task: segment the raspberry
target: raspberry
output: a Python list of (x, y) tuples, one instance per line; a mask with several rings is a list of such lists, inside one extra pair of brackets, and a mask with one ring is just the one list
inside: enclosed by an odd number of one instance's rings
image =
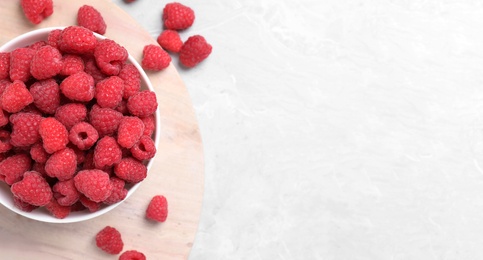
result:
[(118, 44), (114, 41), (109, 39), (105, 39), (100, 41), (95, 49), (94, 54), (95, 59), (99, 69), (106, 75), (118, 75), (122, 67), (123, 62), (127, 61), (128, 53), (126, 49)]
[(146, 258), (144, 254), (135, 250), (129, 250), (124, 252), (120, 255), (119, 260), (146, 260)]
[(50, 78), (56, 75), (61, 71), (63, 66), (62, 61), (62, 56), (60, 52), (55, 48), (49, 45), (40, 48), (33, 56), (30, 67), (30, 72), (33, 77), (39, 80), (42, 80)]
[(53, 13), (53, 1), (51, 0), (21, 0), (20, 3), (25, 16), (30, 22), (34, 24), (38, 24), (46, 18), (52, 15)]
[(102, 35), (104, 35), (106, 31), (106, 24), (101, 14), (93, 7), (88, 5), (84, 5), (78, 9), (77, 20), (77, 24), (91, 30), (92, 31)]
[(194, 11), (190, 8), (177, 2), (172, 2), (174, 3), (169, 3), (164, 6), (162, 18), (164, 25), (167, 29), (177, 30), (181, 30), (185, 29), (189, 27), (193, 24), (195, 17)]
[[(86, 209), (86, 208), (80, 201), (79, 199), (79, 201), (73, 204), (70, 208), (71, 208), (71, 212), (73, 212), (82, 211)], [(86, 199), (88, 200), (87, 197)]]
[[(43, 178), (47, 180), (47, 182), (53, 181), (55, 180), (46, 174), (48, 173), (45, 172), (45, 163), (42, 163), (34, 162), (31, 170), (40, 173)], [(56, 182), (58, 181), (56, 180), (54, 181)]]
[(101, 107), (116, 108), (119, 104), (123, 97), (123, 91), (124, 83), (122, 79), (116, 76), (112, 76), (101, 81), (96, 84), (96, 90), (95, 97), (97, 101), (97, 104)]
[(28, 46), (28, 48), (32, 49), (36, 51), (37, 51), (41, 48), (47, 45), (48, 45), (46, 41), (37, 41)]
[(97, 40), (92, 31), (86, 28), (79, 26), (69, 26), (63, 30), (59, 39), (58, 45), (60, 50), (67, 53), (81, 54), (85, 54), (92, 53), (98, 44)]
[(32, 59), (35, 53), (35, 50), (28, 48), (17, 48), (10, 53), (10, 70), (9, 72), (11, 81), (18, 80), (25, 82), (31, 77), (30, 71), (30, 67)]
[(97, 142), (94, 151), (94, 163), (97, 169), (101, 169), (107, 166), (112, 166), (120, 162), (122, 157), (122, 152), (119, 146), (114, 138), (109, 136), (105, 136)]
[(0, 52), (0, 79), (7, 79), (9, 78), (10, 64), (10, 53), (6, 52)]
[(23, 211), (28, 212), (30, 212), (38, 208), (38, 206), (35, 206), (27, 203), (18, 198), (19, 197), (13, 196), (13, 198), (14, 206), (18, 208)]
[(58, 44), (61, 37), (62, 31), (61, 29), (55, 29), (51, 31), (50, 31), (48, 35), (47, 42), (47, 44), (55, 48), (58, 48)]
[(70, 143), (66, 146), (69, 148), (73, 150), (76, 156), (77, 165), (84, 163), (86, 156), (85, 152), (84, 150), (80, 150), (77, 146), (72, 143)]
[(59, 74), (64, 76), (68, 76), (79, 72), (84, 71), (85, 65), (84, 67), (84, 62), (82, 58), (76, 55), (68, 54), (67, 54), (63, 56), (62, 61), (63, 66), (62, 69)]
[(104, 202), (105, 204), (110, 205), (114, 204), (121, 201), (126, 198), (128, 191), (124, 186), (125, 186), (125, 181), (121, 179), (115, 177), (111, 177), (111, 182), (113, 186), (113, 190), (111, 194)]
[(101, 205), (101, 203), (95, 202), (91, 200), (85, 196), (81, 194), (79, 200), (82, 205), (89, 210), (90, 213), (95, 212), (99, 210)]
[(116, 176), (125, 181), (131, 183), (137, 183), (145, 179), (147, 175), (147, 167), (141, 162), (131, 157), (127, 157), (122, 159), (119, 163), (114, 166), (114, 172)]
[(195, 66), (207, 58), (211, 54), (212, 50), (212, 46), (208, 43), (206, 41), (204, 37), (199, 35), (195, 35), (188, 38), (182, 47), (179, 53), (179, 61), (186, 67), (190, 68)]
[(143, 51), (142, 66), (145, 70), (149, 70), (158, 71), (162, 70), (169, 66), (170, 62), (171, 62), (171, 58), (168, 53), (159, 46), (153, 44), (149, 44), (144, 47)]
[(58, 83), (53, 79), (49, 79), (45, 80), (36, 82), (30, 86), (30, 92), (34, 100), (33, 102), (38, 109), (42, 112), (48, 114), (55, 114), (56, 110), (60, 105), (60, 89)]
[(69, 179), (71, 180), (61, 181), (57, 182), (52, 188), (54, 192), (54, 197), (56, 197), (58, 204), (64, 206), (70, 206), (74, 204), (79, 200), (80, 194), (77, 190), (75, 186), (74, 179)]
[(91, 148), (97, 141), (99, 137), (97, 130), (90, 124), (86, 122), (79, 122), (70, 129), (69, 134), (69, 138), (70, 142), (80, 149), (83, 150), (87, 150)]
[(157, 39), (158, 44), (163, 48), (168, 51), (172, 52), (177, 53), (179, 52), (183, 44), (183, 43), (178, 32), (174, 30), (165, 30), (160, 33), (160, 34)]
[(57, 151), (61, 150), (65, 148), (68, 142), (68, 133), (64, 125), (53, 117), (43, 118), (40, 124), (39, 129), (39, 133), (41, 137), (43, 142), (43, 146), (47, 153), (51, 154)]
[(34, 101), (33, 97), (28, 90), (25, 84), (21, 81), (16, 80), (11, 84), (6, 87), (1, 97), (1, 102), (3, 110), (8, 111), (6, 112), (14, 113), (18, 112)]
[(38, 143), (33, 144), (30, 149), (30, 155), (33, 160), (38, 163), (45, 164), (47, 160), (50, 155), (47, 153), (43, 147), (43, 144), (40, 142), (36, 142)]
[(106, 252), (110, 254), (119, 254), (122, 250), (124, 245), (121, 236), (120, 232), (116, 229), (112, 227), (108, 226), (107, 226), (99, 232), (97, 233), (96, 238), (96, 243), (97, 247)]
[(85, 105), (78, 103), (68, 103), (58, 108), (55, 113), (55, 118), (60, 122), (69, 130), (76, 124), (85, 120), (86, 120), (87, 114), (87, 109)]
[(142, 120), (137, 117), (133, 117), (125, 116), (121, 121), (118, 128), (118, 132), (117, 141), (121, 147), (130, 148), (139, 140), (142, 135), (144, 131), (144, 124)]
[(81, 72), (76, 73), (65, 78), (60, 85), (60, 88), (63, 94), (68, 98), (75, 101), (87, 102), (93, 99), (95, 94), (94, 81), (93, 77), (85, 72), (81, 71)]
[(145, 160), (150, 159), (154, 157), (156, 152), (156, 148), (153, 140), (148, 136), (142, 136), (138, 142), (130, 149), (131, 152), (133, 157), (139, 160)]
[(127, 106), (127, 101), (123, 99), (115, 109), (117, 111), (123, 114), (124, 115), (130, 114), (129, 113)]
[(109, 174), (101, 170), (95, 169), (90, 170), (84, 170), (80, 171), (75, 175), (74, 180), (75, 185), (78, 191), (94, 202), (101, 202), (108, 198), (111, 195), (113, 187), (109, 177)]
[(47, 161), (45, 165), (45, 170), (48, 176), (56, 178), (61, 181), (65, 181), (71, 179), (74, 175), (76, 171), (77, 167), (77, 158), (75, 152), (69, 148), (65, 148), (65, 149), (57, 151), (50, 156)]
[(71, 211), (71, 210), (70, 206), (64, 206), (60, 205), (56, 199), (54, 198), (53, 197), (49, 203), (45, 205), (45, 208), (55, 217), (59, 219), (63, 219), (69, 215)]
[(11, 187), (11, 192), (17, 197), (21, 200), (29, 204), (36, 206), (44, 206), (50, 202), (53, 197), (52, 191), (49, 185), (46, 180), (42, 177), (40, 173), (33, 171), (28, 171), (23, 174), (23, 178), (21, 181), (14, 183)]
[(94, 58), (87, 58), (84, 60), (85, 64), (85, 72), (91, 75), (96, 83), (106, 78), (107, 76), (103, 73), (102, 73), (98, 67)]
[(10, 136), (11, 140), (10, 141), (13, 146), (20, 147), (27, 147), (34, 144), (40, 140), (39, 129), (40, 123), (42, 119), (40, 115), (33, 113), (29, 113), (19, 112), (10, 116), (10, 121), (12, 125), (12, 131)]
[(132, 64), (129, 63), (124, 65), (118, 75), (124, 82), (124, 85), (123, 98), (126, 99), (138, 92), (139, 92), (141, 85), (141, 76), (137, 68)]
[(89, 149), (91, 150), (88, 150), (85, 156), (85, 159), (83, 164), (82, 167), (83, 170), (91, 169), (95, 169), (94, 160), (93, 161), (94, 153), (94, 149)]
[[(8, 115), (4, 110), (0, 109), (0, 127), (2, 127), (8, 124), (9, 122)], [(1, 102), (1, 97), (0, 99), (0, 104)]]
[(123, 117), (122, 113), (112, 109), (108, 108), (101, 108), (95, 104), (91, 110), (89, 114), (89, 121), (94, 128), (99, 132), (99, 136), (103, 136), (112, 134), (117, 130), (121, 120)]
[(158, 105), (155, 92), (147, 90), (139, 92), (129, 98), (127, 105), (129, 112), (133, 115), (140, 117), (144, 117), (148, 116), (152, 114), (156, 111)]
[(2, 95), (7, 86), (9, 86), (12, 82), (8, 79), (4, 79), (0, 80), (0, 96)]
[(165, 222), (167, 218), (168, 212), (168, 208), (167, 201), (165, 197), (161, 195), (155, 195), (150, 202), (146, 211), (146, 217), (149, 219), (159, 222)]
[(155, 119), (154, 114), (151, 114), (151, 115), (144, 117), (141, 118), (141, 120), (143, 121), (145, 128), (144, 126), (144, 130), (143, 135), (150, 136), (154, 133), (155, 127)]
[(19, 181), (23, 178), (22, 177), (26, 171), (30, 170), (31, 165), (31, 161), (30, 157), (26, 154), (19, 154), (13, 155), (7, 158), (0, 162), (0, 176), (4, 176), (4, 182), (10, 185)]
[(0, 128), (0, 153), (5, 153), (12, 149), (12, 145), (10, 142), (10, 132), (5, 130), (1, 130)]

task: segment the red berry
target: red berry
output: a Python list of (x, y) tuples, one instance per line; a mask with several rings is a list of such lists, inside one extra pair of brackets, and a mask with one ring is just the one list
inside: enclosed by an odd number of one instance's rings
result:
[(77, 20), (77, 24), (91, 30), (92, 31), (102, 35), (104, 35), (106, 31), (106, 24), (102, 16), (98, 10), (91, 6), (87, 5), (84, 5), (78, 9)]
[(128, 191), (125, 187), (125, 181), (121, 179), (115, 177), (111, 177), (111, 182), (113, 186), (113, 189), (111, 194), (104, 202), (105, 204), (110, 205), (117, 203), (125, 199), (127, 195)]
[(193, 24), (195, 17), (194, 11), (189, 7), (176, 2), (172, 2), (174, 3), (169, 3), (164, 7), (163, 12), (162, 18), (164, 22), (164, 26), (168, 29), (177, 30), (181, 30), (185, 29), (189, 27)]
[(150, 136), (154, 133), (155, 127), (155, 119), (154, 114), (151, 114), (151, 115), (144, 117), (141, 118), (141, 120), (143, 121), (145, 128), (144, 126), (144, 130), (143, 135)]
[(29, 204), (36, 206), (44, 206), (50, 202), (53, 197), (52, 191), (49, 185), (46, 180), (42, 177), (40, 173), (33, 171), (28, 171), (23, 175), (23, 179), (21, 181), (14, 183), (11, 187), (11, 192), (17, 197), (21, 200)]
[(137, 0), (124, 0), (124, 2), (129, 3), (135, 2)]
[(55, 48), (49, 45), (47, 45), (40, 48), (33, 56), (30, 67), (30, 72), (33, 77), (40, 80), (48, 79), (56, 75), (61, 71), (63, 66), (62, 61), (62, 56), (60, 52)]
[(64, 149), (69, 141), (68, 138), (68, 134), (67, 130), (64, 125), (53, 117), (43, 118), (40, 124), (39, 129), (39, 133), (41, 137), (43, 142), (43, 146), (47, 153), (51, 154), (57, 151)]
[(60, 205), (56, 199), (54, 198), (53, 197), (49, 203), (45, 205), (45, 208), (55, 217), (59, 219), (63, 219), (67, 217), (70, 213), (71, 212), (71, 208), (70, 206), (66, 206)]
[(57, 182), (53, 187), (54, 195), (56, 198), (58, 203), (63, 206), (70, 206), (74, 204), (79, 200), (80, 194), (77, 190), (75, 186), (74, 179), (69, 179), (71, 180), (61, 181)]
[(17, 48), (11, 52), (10, 57), (10, 70), (9, 72), (11, 81), (19, 80), (25, 82), (31, 77), (30, 71), (30, 67), (32, 59), (35, 53), (35, 50), (28, 48)]
[(79, 122), (70, 129), (69, 134), (69, 139), (71, 142), (73, 144), (81, 150), (87, 150), (91, 148), (97, 141), (99, 137), (97, 130), (90, 124), (86, 122)]
[(62, 63), (63, 65), (62, 69), (59, 74), (64, 76), (68, 76), (85, 70), (83, 69), (85, 68), (83, 59), (79, 56), (71, 54), (67, 54), (63, 56)]
[(5, 153), (12, 149), (12, 145), (10, 139), (10, 132), (6, 130), (1, 130), (0, 128), (0, 153)]
[(21, 113), (12, 114), (10, 117), (10, 121), (12, 125), (12, 131), (10, 137), (10, 141), (13, 146), (20, 147), (26, 147), (30, 146), (34, 144), (40, 140), (39, 128), (42, 118), (40, 115), (33, 113), (29, 113), (19, 112)]
[(168, 212), (168, 208), (167, 201), (165, 197), (161, 195), (155, 195), (150, 202), (146, 211), (146, 217), (149, 219), (159, 222), (165, 222), (167, 218)]
[(145, 117), (150, 115), (154, 113), (157, 109), (158, 105), (155, 92), (147, 90), (139, 92), (129, 98), (127, 105), (129, 112), (133, 115), (140, 117)]
[(68, 103), (58, 108), (55, 113), (55, 118), (60, 122), (69, 130), (76, 124), (85, 120), (86, 120), (87, 116), (87, 109), (85, 105), (84, 104), (76, 103)]
[(128, 57), (128, 53), (126, 49), (118, 44), (114, 41), (109, 39), (105, 39), (100, 41), (95, 49), (94, 54), (95, 59), (98, 67), (104, 74), (109, 75), (118, 75), (122, 67), (122, 64), (126, 61)]
[(55, 29), (51, 31), (50, 31), (48, 35), (47, 42), (47, 44), (55, 48), (57, 48), (59, 47), (58, 44), (61, 37), (62, 31), (61, 29)]
[(36, 51), (37, 51), (41, 48), (47, 45), (48, 45), (46, 41), (44, 41), (40, 40), (42, 41), (37, 41), (28, 46), (28, 48), (30, 48)]
[(127, 106), (127, 101), (123, 99), (115, 109), (117, 111), (123, 114), (124, 115), (130, 114), (129, 113)]
[(122, 157), (122, 153), (121, 149), (114, 138), (109, 136), (105, 136), (97, 142), (94, 151), (94, 163), (97, 169), (102, 169), (107, 166), (107, 167), (112, 166), (120, 162)]
[(40, 142), (36, 142), (38, 143), (33, 144), (30, 149), (30, 155), (33, 160), (38, 163), (45, 164), (45, 163), (50, 155), (47, 153), (43, 147), (43, 144)]
[(54, 153), (49, 157), (45, 165), (45, 170), (48, 176), (57, 178), (60, 181), (65, 181), (71, 179), (74, 175), (76, 171), (77, 167), (77, 158), (75, 152), (69, 148), (65, 148)]
[(20, 2), (21, 6), (26, 18), (32, 23), (34, 24), (38, 24), (46, 18), (52, 15), (53, 13), (53, 1), (51, 0), (21, 0)]
[(123, 80), (119, 77), (115, 76), (111, 76), (101, 81), (96, 84), (96, 91), (95, 96), (97, 103), (100, 107), (116, 108), (122, 100), (123, 96), (123, 92), (124, 84)]
[(30, 86), (30, 92), (34, 100), (33, 102), (38, 109), (42, 112), (48, 114), (54, 114), (60, 105), (60, 89), (58, 83), (53, 79), (46, 79), (48, 80), (38, 81)]
[(0, 79), (7, 79), (9, 78), (10, 64), (10, 53), (8, 52), (0, 52)]
[(116, 132), (120, 123), (120, 122), (123, 117), (122, 113), (112, 109), (108, 108), (102, 108), (96, 105), (94, 105), (91, 110), (89, 114), (89, 121), (94, 128), (99, 132), (99, 136), (103, 136), (112, 134)]
[(126, 148), (131, 148), (139, 139), (143, 135), (144, 129), (144, 124), (142, 120), (137, 117), (124, 116), (119, 125), (118, 130), (117, 140), (120, 146)]
[(120, 232), (116, 229), (112, 227), (108, 226), (107, 226), (99, 232), (96, 236), (96, 245), (102, 250), (110, 254), (119, 254), (122, 250), (124, 245), (122, 239)]
[(95, 93), (94, 80), (92, 76), (82, 71), (75, 74), (71, 75), (64, 79), (60, 85), (60, 88), (63, 94), (68, 98), (74, 101), (88, 102), (94, 98)]
[(178, 52), (179, 52), (183, 44), (183, 43), (178, 32), (174, 30), (169, 30), (169, 29), (161, 32), (157, 39), (158, 44), (163, 48), (168, 51), (177, 53)]
[(3, 181), (10, 185), (11, 185), (21, 180), (23, 176), (26, 171), (30, 170), (31, 165), (31, 161), (30, 157), (26, 154), (19, 154), (13, 155), (7, 158), (0, 162), (0, 176), (3, 176)]
[(23, 211), (28, 212), (30, 212), (38, 208), (38, 206), (35, 206), (27, 203), (18, 198), (19, 197), (13, 196), (13, 198), (14, 206), (18, 208)]
[(6, 112), (14, 113), (18, 112), (34, 101), (34, 100), (31, 94), (24, 83), (21, 81), (16, 80), (11, 84), (6, 87), (1, 97), (1, 102), (3, 110), (8, 111)]
[(138, 92), (139, 92), (141, 85), (141, 76), (138, 70), (133, 64), (127, 63), (128, 64), (124, 64), (118, 76), (124, 81), (124, 85), (123, 98), (126, 99)]
[(98, 44), (97, 40), (92, 31), (86, 28), (79, 26), (69, 26), (63, 30), (60, 36), (58, 43), (59, 49), (64, 52), (68, 53), (83, 54), (87, 54), (92, 53)]
[(146, 260), (146, 258), (144, 254), (135, 250), (129, 250), (124, 252), (119, 256), (119, 260)]
[(114, 166), (114, 172), (116, 176), (125, 181), (131, 183), (137, 183), (145, 179), (147, 175), (147, 167), (141, 162), (131, 157), (127, 157), (122, 159), (119, 163)]
[(95, 202), (101, 202), (108, 198), (111, 195), (113, 187), (109, 177), (109, 174), (101, 170), (95, 169), (90, 170), (84, 170), (80, 171), (75, 175), (74, 180), (77, 190), (91, 200)]
[(95, 202), (91, 200), (85, 196), (81, 194), (79, 200), (79, 201), (84, 207), (88, 209), (89, 212), (95, 212), (99, 210), (101, 206), (101, 203), (99, 202)]
[(206, 41), (204, 37), (199, 35), (195, 35), (188, 38), (186, 42), (183, 45), (179, 53), (179, 59), (181, 63), (185, 66), (189, 68), (193, 67), (207, 58), (211, 54), (212, 50), (212, 46), (208, 43)]
[(171, 62), (171, 58), (168, 53), (159, 46), (153, 44), (149, 44), (144, 47), (143, 51), (142, 66), (145, 70), (149, 70), (158, 71), (162, 70), (169, 66), (170, 62)]
[(102, 73), (98, 67), (94, 58), (92, 57), (93, 58), (88, 58), (84, 59), (85, 64), (85, 68), (84, 71), (93, 77), (96, 83), (106, 78), (107, 76), (103, 73)]
[(139, 160), (145, 160), (153, 158), (155, 156), (156, 150), (155, 144), (151, 137), (147, 136), (142, 136), (138, 142), (130, 149), (131, 152), (133, 157)]

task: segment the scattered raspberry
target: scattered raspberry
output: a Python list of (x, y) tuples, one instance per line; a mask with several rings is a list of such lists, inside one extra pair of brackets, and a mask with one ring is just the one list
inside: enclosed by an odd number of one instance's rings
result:
[(90, 124), (86, 122), (79, 122), (70, 129), (69, 134), (69, 139), (73, 145), (74, 144), (77, 147), (82, 150), (87, 150), (91, 148), (97, 141), (99, 137), (97, 130)]
[(48, 80), (38, 81), (30, 86), (30, 92), (34, 100), (33, 102), (38, 109), (42, 112), (48, 114), (55, 114), (56, 110), (60, 105), (60, 89), (58, 83), (53, 79), (46, 79)]
[(120, 255), (119, 260), (146, 260), (146, 258), (144, 254), (135, 250), (130, 250), (126, 251)]
[(167, 29), (177, 30), (181, 30), (185, 29), (189, 27), (193, 24), (195, 17), (194, 11), (189, 7), (176, 2), (172, 2), (174, 3), (169, 3), (164, 7), (163, 12), (162, 18), (164, 25)]
[(114, 138), (109, 136), (105, 136), (97, 142), (94, 151), (94, 163), (97, 169), (101, 169), (107, 166), (112, 166), (120, 162), (122, 157), (122, 152), (117, 142)]
[(10, 141), (10, 132), (5, 130), (1, 130), (0, 128), (0, 153), (5, 153), (12, 149), (12, 145)]
[(85, 68), (83, 59), (79, 56), (70, 54), (67, 54), (63, 56), (62, 61), (63, 66), (62, 69), (59, 74), (65, 76), (67, 76), (75, 74), (79, 72), (84, 71), (84, 67)]
[(47, 44), (53, 47), (58, 49), (58, 44), (61, 37), (62, 31), (61, 29), (55, 29), (51, 31), (50, 31), (48, 35), (47, 42)]
[(33, 160), (38, 163), (45, 164), (47, 160), (50, 155), (47, 153), (43, 147), (43, 144), (40, 142), (36, 142), (38, 143), (33, 144), (30, 149), (30, 155)]
[(146, 217), (149, 219), (159, 222), (164, 222), (167, 218), (168, 212), (168, 208), (167, 201), (165, 197), (161, 195), (155, 195), (150, 202), (146, 211)]
[(61, 71), (63, 66), (62, 61), (62, 56), (60, 52), (55, 48), (49, 45), (40, 48), (33, 56), (30, 67), (30, 72), (33, 77), (40, 80), (48, 79), (56, 75)]
[(35, 53), (35, 50), (28, 48), (17, 48), (10, 53), (10, 70), (9, 72), (11, 81), (19, 80), (25, 82), (31, 77), (30, 71), (30, 67), (32, 59)]
[(142, 120), (137, 117), (124, 116), (119, 125), (118, 130), (117, 141), (121, 147), (130, 148), (139, 140), (142, 135), (144, 131), (144, 124)]
[(204, 37), (199, 35), (195, 35), (188, 38), (182, 47), (179, 53), (179, 59), (182, 64), (187, 67), (190, 68), (195, 66), (207, 58), (211, 54), (212, 50), (212, 46), (208, 43), (206, 41)]
[(91, 30), (92, 31), (102, 35), (104, 35), (106, 31), (106, 24), (101, 14), (93, 7), (88, 5), (84, 5), (78, 9), (77, 20), (77, 24)]
[(60, 122), (69, 130), (76, 124), (85, 120), (86, 120), (87, 116), (87, 109), (85, 105), (78, 103), (68, 103), (58, 108), (55, 113), (55, 118)]
[(57, 151), (61, 150), (65, 148), (68, 142), (68, 134), (67, 130), (64, 125), (53, 117), (43, 118), (40, 123), (39, 132), (43, 142), (43, 146), (47, 153), (51, 154)]
[(107, 76), (103, 73), (102, 73), (98, 67), (94, 58), (87, 58), (84, 60), (85, 64), (85, 72), (92, 76), (94, 79), (94, 80), (96, 83), (106, 78)]
[(36, 51), (37, 51), (41, 48), (47, 45), (48, 45), (46, 41), (37, 41), (27, 47), (31, 49), (32, 49)]
[(114, 166), (114, 172), (116, 176), (130, 183), (137, 183), (145, 179), (147, 175), (147, 167), (141, 162), (131, 157), (127, 157), (122, 159), (119, 163)]
[(40, 140), (39, 129), (40, 123), (42, 119), (40, 115), (33, 113), (29, 113), (19, 112), (10, 116), (10, 121), (12, 125), (12, 131), (10, 137), (10, 142), (13, 146), (20, 147), (26, 147), (30, 146), (34, 144)]
[(93, 99), (95, 94), (94, 81), (92, 76), (84, 72), (78, 72), (78, 73), (71, 75), (64, 79), (60, 85), (60, 88), (63, 94), (68, 98), (74, 101), (78, 101), (85, 102), (89, 101)]
[(115, 110), (108, 108), (101, 108), (95, 104), (91, 110), (89, 114), (89, 121), (94, 128), (99, 132), (99, 136), (103, 136), (113, 134), (117, 130), (123, 115), (119, 112)]
[(146, 117), (142, 117), (141, 120), (143, 121), (145, 128), (144, 126), (144, 130), (143, 135), (150, 136), (154, 133), (155, 127), (155, 119), (154, 114), (152, 114)]
[(81, 194), (79, 200), (82, 205), (86, 208), (87, 208), (90, 213), (95, 212), (99, 210), (101, 206), (101, 203), (97, 202), (95, 202), (91, 200), (85, 196)]
[(129, 64), (124, 64), (118, 76), (124, 81), (124, 85), (123, 98), (126, 99), (138, 92), (139, 92), (141, 85), (141, 76), (137, 68), (132, 64), (128, 63)]
[(71, 180), (61, 181), (57, 182), (52, 188), (54, 192), (54, 197), (56, 197), (58, 204), (64, 206), (70, 206), (74, 204), (79, 200), (80, 194), (77, 190), (75, 186), (74, 179), (69, 179)]
[(111, 194), (104, 202), (105, 204), (110, 205), (117, 203), (125, 199), (127, 195), (128, 191), (125, 187), (125, 181), (121, 179), (115, 177), (111, 177), (111, 182), (113, 186), (113, 189)]
[(130, 149), (131, 152), (133, 157), (139, 160), (145, 160), (150, 159), (154, 157), (156, 152), (156, 148), (153, 140), (148, 136), (142, 136), (138, 142)]
[(86, 28), (79, 26), (69, 26), (62, 31), (58, 44), (60, 50), (67, 53), (82, 54), (87, 54), (92, 53), (98, 44), (97, 40), (92, 31)]
[(109, 177), (109, 174), (101, 170), (95, 169), (90, 170), (84, 170), (80, 171), (75, 175), (74, 180), (77, 190), (91, 200), (95, 202), (101, 202), (108, 198), (111, 195), (113, 187)]
[(8, 111), (6, 112), (14, 113), (18, 112), (34, 101), (32, 96), (24, 83), (21, 81), (16, 80), (11, 84), (7, 86), (3, 93), (1, 97), (1, 102), (3, 110)]
[(133, 115), (140, 117), (144, 117), (148, 116), (152, 114), (156, 111), (158, 105), (155, 92), (147, 90), (139, 92), (129, 98), (127, 104), (129, 112)]
[(122, 67), (123, 62), (127, 61), (128, 53), (126, 49), (118, 44), (114, 41), (109, 39), (105, 39), (100, 41), (95, 49), (94, 54), (95, 59), (99, 69), (106, 75), (118, 75)]
[(10, 64), (10, 53), (8, 52), (0, 52), (0, 79), (7, 79), (9, 78)]
[(49, 203), (45, 205), (45, 208), (55, 217), (59, 219), (63, 219), (67, 217), (70, 213), (71, 211), (71, 207), (69, 206), (64, 206), (60, 205), (56, 199), (54, 198), (53, 197)]
[(60, 181), (65, 181), (71, 179), (74, 175), (76, 171), (77, 167), (77, 158), (75, 153), (71, 148), (67, 148), (54, 152), (48, 159), (45, 165), (45, 170), (48, 176), (57, 178)]
[(179, 52), (183, 44), (183, 43), (178, 32), (174, 30), (169, 30), (169, 29), (161, 32), (157, 39), (158, 44), (163, 48), (168, 51), (172, 52), (177, 53)]
[(31, 160), (29, 156), (25, 154), (21, 153), (19, 154), (13, 155), (7, 158), (0, 162), (0, 176), (4, 176), (4, 180), (7, 184), (11, 185), (21, 180), (24, 173), (30, 169), (31, 165)]
[(115, 76), (110, 77), (105, 79), (101, 81), (96, 84), (96, 89), (95, 96), (97, 103), (100, 107), (116, 108), (119, 104), (123, 97), (123, 92), (124, 84), (123, 80), (119, 77)]
[(53, 4), (52, 0), (21, 0), (20, 2), (21, 6), (26, 18), (32, 23), (34, 24), (38, 24), (46, 18), (53, 14)]
[(49, 203), (53, 196), (52, 190), (47, 182), (38, 172), (32, 171), (28, 171), (23, 174), (23, 179), (15, 183), (11, 186), (11, 192), (17, 197), (21, 200), (29, 204), (36, 206), (44, 206)]
[(110, 254), (119, 254), (122, 250), (124, 245), (121, 236), (120, 232), (116, 229), (112, 227), (108, 226), (107, 226), (99, 232), (96, 236), (96, 245), (102, 250)]
[(18, 198), (19, 197), (13, 196), (13, 198), (14, 206), (18, 208), (23, 211), (28, 212), (30, 212), (38, 208), (38, 206), (35, 206), (27, 203)]
[(171, 62), (171, 58), (168, 53), (159, 46), (153, 44), (149, 44), (144, 47), (143, 51), (142, 66), (145, 70), (149, 70), (158, 71), (162, 70), (169, 66), (170, 62)]

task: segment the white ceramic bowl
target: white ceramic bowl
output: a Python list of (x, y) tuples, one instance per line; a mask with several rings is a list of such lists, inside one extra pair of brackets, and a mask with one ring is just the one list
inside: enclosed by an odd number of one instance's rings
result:
[[(121, 204), (124, 200), (115, 204), (107, 206), (103, 206), (100, 210), (92, 213), (87, 210), (75, 212), (71, 212), (70, 215), (63, 219), (59, 219), (52, 216), (47, 210), (42, 207), (30, 212), (23, 211), (14, 206), (13, 201), (12, 194), (8, 185), (0, 181), (0, 203), (4, 206), (22, 216), (35, 220), (52, 223), (70, 223), (88, 220), (104, 214), (110, 211)], [(66, 27), (50, 27), (36, 30), (23, 34), (11, 40), (0, 47), (0, 52), (8, 52), (20, 47), (24, 47), (41, 40), (47, 40), (48, 33), (55, 29), (62, 29)], [(128, 59), (139, 71), (141, 75), (141, 89), (148, 89), (154, 92), (154, 89), (147, 75), (137, 61), (130, 55)], [(159, 128), (160, 116), (158, 109), (155, 114), (155, 124), (156, 128), (154, 134), (155, 147), (158, 148), (160, 133), (160, 126)], [(142, 182), (140, 182), (128, 188), (128, 193), (125, 200), (134, 193)], [(147, 163), (148, 173), (153, 163), (152, 159)], [(104, 39), (107, 38), (101, 35), (95, 34), (98, 39)]]

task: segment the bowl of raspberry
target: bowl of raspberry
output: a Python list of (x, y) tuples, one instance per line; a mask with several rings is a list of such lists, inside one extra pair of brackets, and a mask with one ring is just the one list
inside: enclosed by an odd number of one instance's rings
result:
[(53, 223), (71, 223), (91, 219), (109, 212), (132, 195), (147, 176), (157, 150), (160, 134), (160, 118), (156, 95), (147, 75), (137, 61), (120, 44), (81, 26), (69, 26), (38, 29), (19, 36), (0, 47), (0, 203), (17, 214), (39, 221)]

